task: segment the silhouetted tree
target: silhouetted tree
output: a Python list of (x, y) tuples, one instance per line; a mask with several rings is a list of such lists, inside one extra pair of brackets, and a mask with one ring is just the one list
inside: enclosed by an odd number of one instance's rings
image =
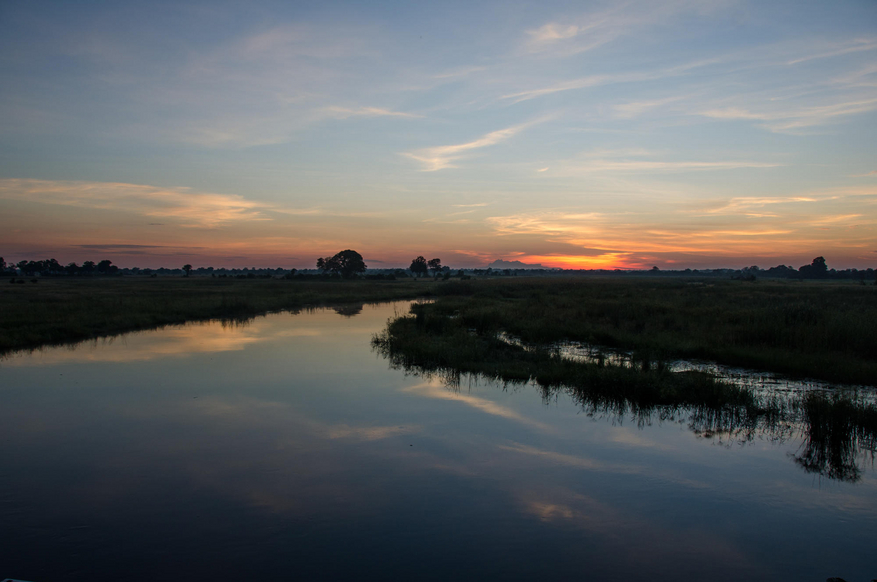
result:
[(53, 274), (61, 274), (64, 270), (64, 268), (56, 259), (52, 258), (44, 261), (44, 271)]
[(191, 276), (190, 275), (190, 273), (193, 268), (191, 264), (185, 264), (182, 268), (185, 272), (187, 277)]
[(334, 273), (339, 274), (344, 278), (350, 278), (360, 273), (364, 273), (367, 268), (362, 257), (358, 252), (349, 249), (340, 252), (330, 258), (318, 259), (317, 263), (317, 267), (324, 271), (330, 271)]
[(415, 275), (420, 276), (424, 275), (428, 272), (429, 268), (428, 264), (426, 260), (423, 256), (417, 256), (412, 262), (409, 268)]
[(437, 276), (439, 272), (442, 268), (441, 261), (439, 258), (435, 258), (428, 261), (428, 266), (429, 270), (433, 271), (433, 276)]
[(823, 257), (819, 256), (819, 257), (814, 258), (811, 264), (800, 267), (798, 271), (802, 278), (825, 278), (828, 271), (826, 261)]
[(95, 263), (92, 261), (85, 261), (82, 266), (81, 271), (85, 273), (92, 273), (95, 269)]

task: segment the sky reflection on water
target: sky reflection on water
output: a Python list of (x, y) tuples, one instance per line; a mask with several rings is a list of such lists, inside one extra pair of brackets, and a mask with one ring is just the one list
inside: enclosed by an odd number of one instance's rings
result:
[(746, 445), (696, 436), (682, 419), (640, 426), (625, 419), (591, 419), (563, 393), (546, 403), (531, 386), (506, 387), (465, 377), (457, 392), (439, 382), (394, 370), (369, 347), (369, 338), (406, 304), (385, 304), (343, 314), (331, 309), (258, 318), (247, 325), (196, 324), (128, 335), (114, 341), (15, 355), (0, 363), (0, 575), (32, 580), (228, 578), (234, 576), (277, 578), (508, 578), (600, 579), (823, 580), (830, 576), (867, 580), (877, 576), (873, 548), (877, 535), (877, 482), (873, 465), (864, 464), (858, 483), (832, 481), (805, 473), (790, 458), (801, 445), (800, 439), (779, 443), (757, 437)]

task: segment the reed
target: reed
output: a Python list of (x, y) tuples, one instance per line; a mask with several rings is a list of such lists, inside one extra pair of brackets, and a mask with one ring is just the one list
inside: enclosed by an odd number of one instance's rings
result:
[(753, 282), (710, 280), (701, 282), (683, 278), (580, 278), (529, 278), (451, 283), (436, 288), (439, 298), (431, 309), (438, 314), (455, 314), (468, 327), (480, 333), (502, 330), (532, 344), (571, 341), (634, 351), (653, 362), (682, 358), (700, 358), (735, 365), (836, 382), (871, 385), (877, 370), (877, 291), (847, 282)]
[(760, 392), (717, 380), (708, 374), (693, 372), (674, 373), (659, 365), (624, 366), (582, 362), (564, 358), (549, 346), (514, 344), (503, 339), (496, 325), (502, 318), (484, 317), (484, 311), (471, 318), (459, 311), (447, 315), (441, 301), (435, 304), (414, 304), (411, 314), (390, 320), (384, 330), (373, 337), (372, 346), (391, 361), (391, 366), (428, 377), (437, 376), (452, 390), (459, 389), (463, 374), (511, 384), (535, 384), (547, 402), (564, 393), (589, 416), (610, 417), (614, 420), (634, 419), (639, 425), (650, 424), (653, 420), (686, 419), (690, 430), (702, 437), (743, 443), (760, 437), (779, 442), (803, 436), (803, 444), (793, 460), (805, 470), (831, 479), (854, 482), (861, 478), (860, 462), (868, 454), (872, 461), (877, 447), (877, 408), (862, 394), (844, 389), (829, 393), (814, 391), (789, 396)]

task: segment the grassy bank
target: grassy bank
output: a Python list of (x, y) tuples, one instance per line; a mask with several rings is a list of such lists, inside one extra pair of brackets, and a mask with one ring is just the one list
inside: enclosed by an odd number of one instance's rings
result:
[(846, 383), (873, 384), (877, 370), (877, 288), (845, 282), (740, 281), (708, 280), (701, 282), (685, 278), (540, 277), (438, 282), (426, 281), (338, 281), (192, 278), (83, 278), (41, 279), (38, 284), (0, 285), (0, 352), (92, 338), (194, 320), (249, 317), (272, 311), (341, 302), (373, 302), (437, 294), (437, 302), (424, 308), (424, 316), (456, 316), (462, 325), (483, 335), (502, 330), (532, 344), (573, 341), (634, 351), (641, 361), (659, 362), (673, 358), (702, 358), (722, 363)]
[(564, 359), (547, 350), (527, 349), (504, 342), (489, 334), (472, 334), (460, 319), (429, 313), (429, 305), (417, 305), (414, 317), (399, 317), (390, 322), (385, 330), (373, 338), (373, 345), (395, 365), (427, 374), (436, 373), (453, 382), (455, 375), (466, 373), (504, 382), (526, 382), (531, 380), (548, 389), (564, 386), (586, 392), (588, 401), (619, 413), (649, 411), (661, 406), (704, 406), (715, 409), (732, 406), (754, 409), (756, 405), (750, 394), (738, 387), (722, 383), (703, 373), (673, 373), (656, 369), (646, 370), (614, 366), (587, 365)]
[(877, 370), (877, 289), (845, 282), (823, 282), (759, 281), (754, 283), (718, 280), (699, 282), (683, 278), (661, 279), (595, 278), (524, 278), (502, 280), (453, 282), (437, 287), (438, 301), (425, 309), (430, 315), (456, 315), (465, 326), (482, 334), (502, 330), (534, 345), (567, 340), (636, 351), (638, 357), (654, 362), (674, 358), (695, 358), (836, 382), (873, 385)]
[[(686, 418), (690, 430), (703, 437), (740, 442), (762, 437), (774, 441), (803, 437), (803, 445), (792, 458), (806, 471), (837, 480), (856, 481), (861, 477), (860, 461), (874, 454), (877, 437), (877, 407), (857, 392), (843, 391), (829, 394), (815, 391), (787, 396), (761, 392), (720, 381), (707, 374), (692, 372), (675, 373), (645, 357), (636, 367), (581, 362), (562, 358), (547, 345), (523, 346), (503, 340), (496, 332), (503, 330), (497, 323), (478, 330), (472, 315), (464, 310), (445, 312), (448, 305), (460, 306), (459, 301), (441, 298), (435, 303), (414, 305), (411, 315), (394, 318), (373, 340), (373, 346), (395, 366), (423, 376), (439, 377), (452, 389), (458, 388), (464, 374), (512, 384), (535, 382), (547, 402), (564, 393), (589, 416), (607, 416), (620, 421), (631, 418), (643, 425), (659, 419)], [(503, 289), (491, 288), (483, 291), (493, 293)]]
[(0, 285), (0, 354), (15, 350), (89, 339), (190, 321), (222, 318), (241, 319), (280, 310), (341, 303), (366, 303), (417, 297), (430, 294), (434, 287), (433, 282), (393, 281), (307, 281), (264, 279), (249, 280), (201, 278), (43, 278), (36, 284)]

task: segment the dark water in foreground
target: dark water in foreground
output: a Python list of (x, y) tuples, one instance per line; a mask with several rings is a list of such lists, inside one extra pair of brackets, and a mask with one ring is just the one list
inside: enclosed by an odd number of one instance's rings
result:
[(0, 363), (0, 575), (39, 582), (75, 580), (398, 579), (772, 580), (877, 579), (877, 475), (870, 459), (860, 458), (861, 478), (853, 484), (805, 473), (793, 460), (803, 441), (757, 438), (744, 444), (692, 434), (684, 417), (640, 427), (636, 422), (590, 418), (563, 395), (545, 404), (533, 386), (512, 388), (464, 379), (460, 391), (393, 369), (370, 348), (369, 340), (403, 304), (368, 307), (354, 316), (330, 310), (262, 317), (246, 326), (190, 325), (128, 335), (113, 342), (13, 356)]

